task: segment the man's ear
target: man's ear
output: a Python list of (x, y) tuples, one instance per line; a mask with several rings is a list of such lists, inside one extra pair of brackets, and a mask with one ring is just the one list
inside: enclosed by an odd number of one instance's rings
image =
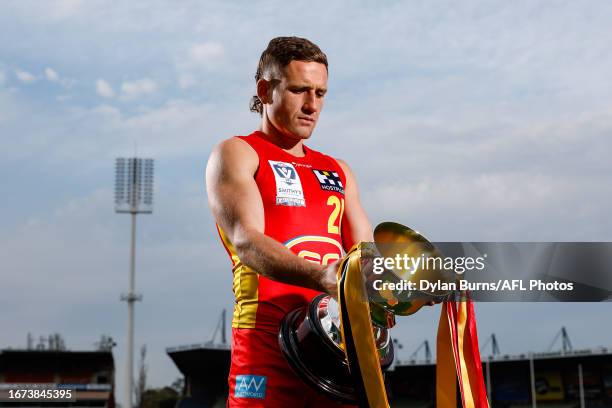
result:
[(257, 82), (256, 87), (257, 95), (260, 100), (263, 104), (267, 104), (272, 103), (273, 80), (267, 80), (261, 77)]

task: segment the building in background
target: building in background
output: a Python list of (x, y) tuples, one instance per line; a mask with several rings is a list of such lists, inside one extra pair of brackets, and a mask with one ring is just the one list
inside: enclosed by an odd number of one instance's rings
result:
[[(483, 372), (490, 395), (491, 406), (497, 408), (532, 407), (532, 380), (537, 407), (574, 408), (581, 408), (581, 387), (585, 407), (612, 407), (612, 349), (599, 348), (593, 349), (514, 355), (498, 355), (485, 358), (483, 362)], [(393, 407), (434, 407), (435, 391), (435, 363), (414, 361), (399, 362), (385, 375), (391, 403)], [(533, 361), (533, 377), (529, 368)]]
[[(612, 348), (592, 349), (516, 355), (498, 355), (487, 357), (483, 362), (483, 371), (491, 397), (491, 406), (497, 408), (532, 407), (532, 379), (535, 392), (536, 406), (544, 408), (581, 408), (581, 387), (585, 407), (612, 407)], [(170, 348), (167, 352), (185, 378), (185, 386), (179, 408), (201, 407), (211, 408), (224, 407), (228, 391), (227, 381), (230, 362), (230, 353), (228, 345), (209, 343)], [(393, 408), (435, 408), (435, 362), (411, 360), (398, 362), (384, 375), (390, 403)], [(533, 361), (533, 378), (529, 368)], [(582, 388), (579, 384), (582, 376)]]
[(226, 334), (226, 310), (223, 310), (219, 317), (217, 324), (210, 341), (200, 344), (194, 344), (167, 348), (167, 353), (184, 377), (182, 394), (176, 408), (196, 408), (200, 407), (213, 408), (221, 408), (225, 407), (229, 389), (227, 381), (229, 373), (231, 356)]
[(176, 408), (188, 408), (193, 407), (220, 408), (225, 407), (228, 391), (227, 379), (229, 374), (230, 362), (230, 349), (228, 344), (218, 344), (210, 343), (198, 344), (167, 348), (168, 354), (184, 377), (183, 395)]
[[(46, 338), (42, 338), (35, 347), (28, 335), (28, 347), (24, 349), (0, 349), (0, 395), (5, 396), (9, 390), (24, 384), (45, 384), (53, 388), (74, 390), (77, 401), (71, 402), (53, 403), (44, 403), (43, 406), (53, 406), (106, 407), (115, 408), (114, 387), (115, 372), (112, 351), (113, 341), (108, 337), (103, 336), (96, 351), (74, 351), (66, 349), (63, 341), (59, 335), (53, 335)], [(32, 403), (20, 402), (8, 402), (3, 398), (4, 402), (0, 402), (0, 406), (12, 407), (23, 406), (32, 406)]]

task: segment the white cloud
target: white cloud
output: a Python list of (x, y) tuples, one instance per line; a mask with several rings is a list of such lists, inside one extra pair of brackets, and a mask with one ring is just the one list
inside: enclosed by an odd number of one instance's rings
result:
[(38, 79), (34, 75), (26, 71), (18, 69), (17, 70), (16, 68), (15, 73), (19, 81), (23, 83), (31, 83), (36, 81)]
[(114, 91), (108, 82), (103, 79), (98, 79), (96, 82), (96, 90), (99, 95), (106, 98), (110, 98), (114, 97), (115, 93)]
[(178, 74), (179, 85), (184, 89), (192, 86), (198, 83), (204, 73), (209, 72), (221, 66), (224, 61), (226, 52), (223, 46), (219, 43), (210, 41), (192, 45), (184, 54), (180, 60), (176, 63)]
[(71, 88), (77, 81), (74, 79), (61, 76), (54, 69), (47, 67), (44, 71), (44, 76), (48, 81), (56, 83), (60, 85), (64, 88)]
[(0, 70), (0, 84), (3, 84), (5, 82), (6, 78), (6, 73), (5, 75), (4, 71)]
[(12, 8), (11, 12), (17, 17), (22, 19), (26, 19), (37, 22), (51, 22), (53, 23), (82, 16), (85, 3), (81, 0), (49, 0), (45, 2), (45, 6), (44, 13), (36, 2), (19, 1), (11, 2), (12, 1), (4, 2), (7, 6)]
[(121, 87), (122, 92), (121, 97), (128, 100), (135, 99), (139, 97), (144, 96), (150, 95), (156, 92), (158, 87), (155, 81), (154, 81), (149, 78), (143, 78), (135, 81), (124, 82)]
[(217, 61), (224, 56), (225, 51), (221, 44), (214, 42), (206, 42), (204, 43), (196, 44), (191, 47), (188, 54), (188, 61), (191, 65), (205, 67), (209, 67), (216, 64)]
[(44, 72), (47, 79), (48, 80), (54, 82), (58, 82), (59, 80), (59, 76), (56, 71), (51, 68), (47, 67)]
[[(434, 176), (421, 176), (420, 180), (387, 182), (375, 187), (369, 186), (363, 192), (364, 206), (369, 209), (369, 216), (395, 220), (413, 226), (435, 240), (513, 241), (538, 240), (586, 240), (600, 238), (605, 239), (605, 229), (586, 226), (584, 220), (599, 217), (606, 213), (605, 206), (568, 197), (590, 197), (595, 201), (608, 201), (609, 195), (599, 189), (603, 179), (583, 181), (578, 177), (558, 177), (554, 175), (538, 174), (529, 170), (501, 173), (490, 173), (476, 174), (471, 177), (465, 174), (458, 176), (446, 173)], [(565, 220), (561, 226), (554, 222), (559, 219)]]
[(51, 10), (54, 18), (59, 19), (69, 18), (75, 16), (80, 10), (83, 4), (82, 0), (57, 0), (52, 3)]
[(183, 89), (185, 89), (190, 87), (194, 85), (198, 82), (195, 75), (191, 73), (182, 73), (178, 75), (178, 80), (179, 86)]
[[(115, 156), (133, 152), (133, 141), (138, 142), (139, 151), (159, 159), (170, 160), (187, 156), (192, 159), (205, 160), (211, 148), (222, 139), (234, 134), (245, 134), (245, 129), (253, 129), (256, 125), (257, 117), (244, 108), (242, 99), (236, 104), (219, 101), (215, 103), (197, 103), (186, 100), (171, 100), (158, 107), (145, 107), (133, 113), (128, 107), (120, 106), (123, 110), (106, 103), (87, 109), (74, 107), (74, 100), (63, 115), (50, 114), (38, 116), (28, 121), (28, 110), (21, 111), (11, 123), (13, 129), (22, 131), (23, 138), (0, 138), (0, 161), (15, 162), (28, 159), (43, 160), (45, 166), (69, 160), (75, 160), (93, 170)], [(70, 131), (77, 128), (78, 132)]]

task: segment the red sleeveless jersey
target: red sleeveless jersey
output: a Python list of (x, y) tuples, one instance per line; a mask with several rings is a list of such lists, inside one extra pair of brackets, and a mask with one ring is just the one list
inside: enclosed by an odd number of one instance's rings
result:
[[(262, 197), (265, 217), (265, 234), (279, 241), (297, 255), (316, 263), (327, 264), (341, 258), (344, 252), (341, 236), (344, 207), (344, 190), (346, 183), (345, 175), (337, 161), (328, 156), (304, 146), (305, 157), (295, 157), (263, 138), (261, 132), (257, 131), (248, 136), (238, 136), (252, 147), (259, 156), (259, 165), (254, 177)], [(222, 229), (218, 227), (222, 241), (232, 260), (233, 272), (233, 290), (235, 297), (235, 304), (232, 324), (233, 328), (257, 328), (278, 331), (281, 319), (289, 312), (308, 303), (319, 291), (273, 281), (259, 274), (241, 262), (233, 246)]]

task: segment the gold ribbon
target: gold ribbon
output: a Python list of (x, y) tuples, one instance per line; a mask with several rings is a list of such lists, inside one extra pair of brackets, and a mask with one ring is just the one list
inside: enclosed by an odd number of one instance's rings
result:
[(343, 259), (338, 270), (338, 301), (340, 313), (342, 340), (344, 345), (350, 372), (354, 382), (357, 400), (360, 408), (389, 408), (381, 367), (378, 354), (374, 339), (373, 330), (370, 314), (370, 309), (360, 262), (361, 251), (358, 243), (351, 250)]

